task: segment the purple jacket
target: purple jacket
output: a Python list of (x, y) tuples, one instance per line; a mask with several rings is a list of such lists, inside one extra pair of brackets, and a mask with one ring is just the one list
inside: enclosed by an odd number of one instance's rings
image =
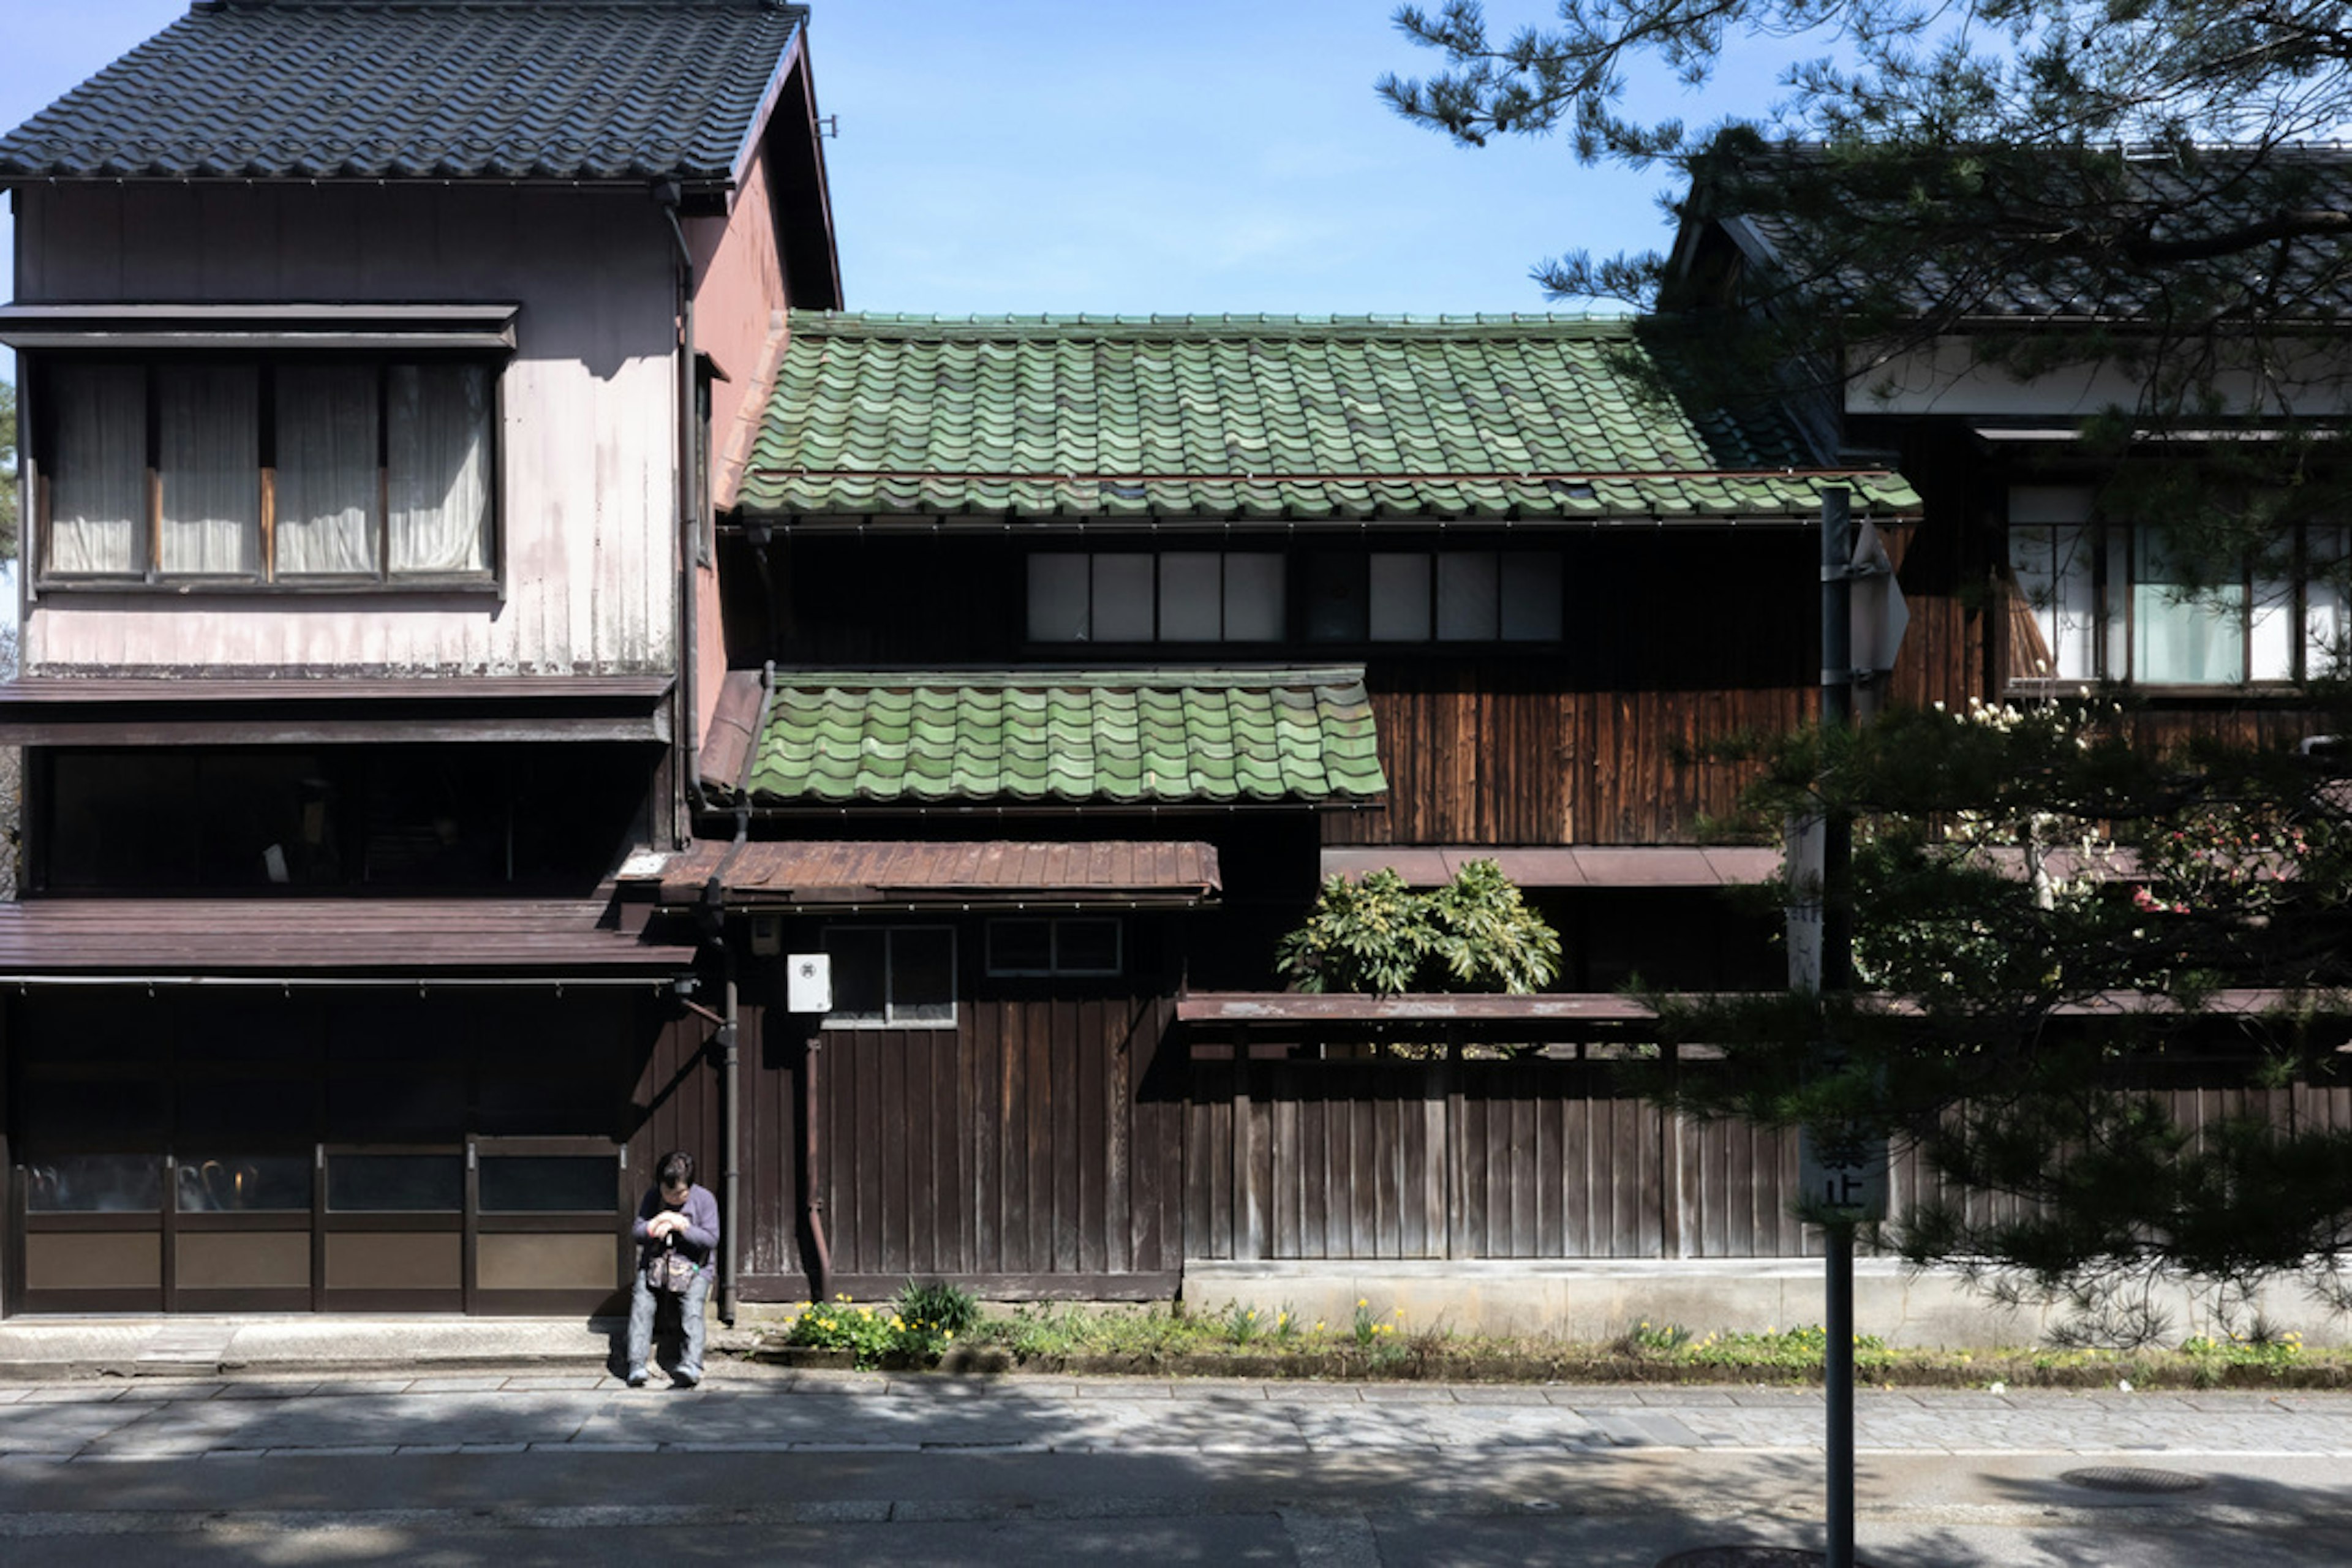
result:
[[(688, 1226), (675, 1237), (677, 1249), (696, 1261), (701, 1272), (708, 1275), (713, 1267), (719, 1233), (719, 1215), (715, 1197), (707, 1188), (692, 1184), (681, 1207)], [(658, 1184), (646, 1193), (632, 1227), (633, 1237), (639, 1245), (638, 1268), (640, 1272), (662, 1248), (662, 1242), (648, 1236), (647, 1222), (670, 1208)]]

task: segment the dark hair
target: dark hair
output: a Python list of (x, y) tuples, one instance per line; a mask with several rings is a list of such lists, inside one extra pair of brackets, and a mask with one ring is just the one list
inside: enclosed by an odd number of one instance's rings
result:
[(683, 1151), (673, 1151), (663, 1155), (658, 1162), (656, 1173), (658, 1183), (665, 1187), (689, 1186), (693, 1182), (696, 1167), (692, 1155)]

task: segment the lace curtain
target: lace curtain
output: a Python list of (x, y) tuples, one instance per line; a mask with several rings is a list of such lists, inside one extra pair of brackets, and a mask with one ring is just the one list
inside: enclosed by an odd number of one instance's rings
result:
[(47, 570), (59, 574), (120, 574), (142, 573), (145, 505), (145, 374), (142, 366), (62, 365), (45, 383), (46, 395), (53, 400), (57, 440), (49, 468), (53, 480)]
[(281, 366), (276, 374), (276, 569), (278, 576), (373, 574), (377, 569), (376, 531), (378, 415), (377, 373), (373, 366)]
[(478, 365), (394, 365), (387, 378), (390, 563), (394, 573), (478, 573), (488, 569), (490, 504), (490, 383), (488, 370)]
[(259, 568), (259, 477), (258, 372), (252, 366), (159, 366), (155, 373), (158, 431), (157, 462), (162, 497), (159, 565), (167, 574), (257, 574)]

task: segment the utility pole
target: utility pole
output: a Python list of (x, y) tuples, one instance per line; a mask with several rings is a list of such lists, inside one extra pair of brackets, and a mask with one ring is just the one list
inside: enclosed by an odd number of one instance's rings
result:
[[(1826, 1223), (1825, 1265), (1826, 1555), (1828, 1568), (1853, 1568), (1854, 1520), (1853, 1259), (1854, 1222), (1838, 1214)], [(1853, 711), (1852, 533), (1846, 489), (1832, 486), (1822, 492), (1821, 566), (1821, 723), (1825, 735), (1850, 728)], [(1823, 820), (1820, 992), (1825, 998), (1851, 989), (1852, 907), (1846, 897), (1851, 858), (1851, 819), (1832, 805)], [(1837, 1041), (1820, 1042), (1822, 1070), (1834, 1070), (1842, 1056)]]

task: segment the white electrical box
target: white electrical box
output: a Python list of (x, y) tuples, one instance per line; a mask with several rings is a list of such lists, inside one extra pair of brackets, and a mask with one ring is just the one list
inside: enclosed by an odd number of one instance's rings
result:
[(753, 913), (749, 921), (751, 952), (755, 956), (769, 957), (782, 952), (782, 918), (772, 913)]
[(794, 1014), (825, 1014), (833, 1008), (833, 995), (829, 953), (792, 954), (787, 961), (787, 1010)]

